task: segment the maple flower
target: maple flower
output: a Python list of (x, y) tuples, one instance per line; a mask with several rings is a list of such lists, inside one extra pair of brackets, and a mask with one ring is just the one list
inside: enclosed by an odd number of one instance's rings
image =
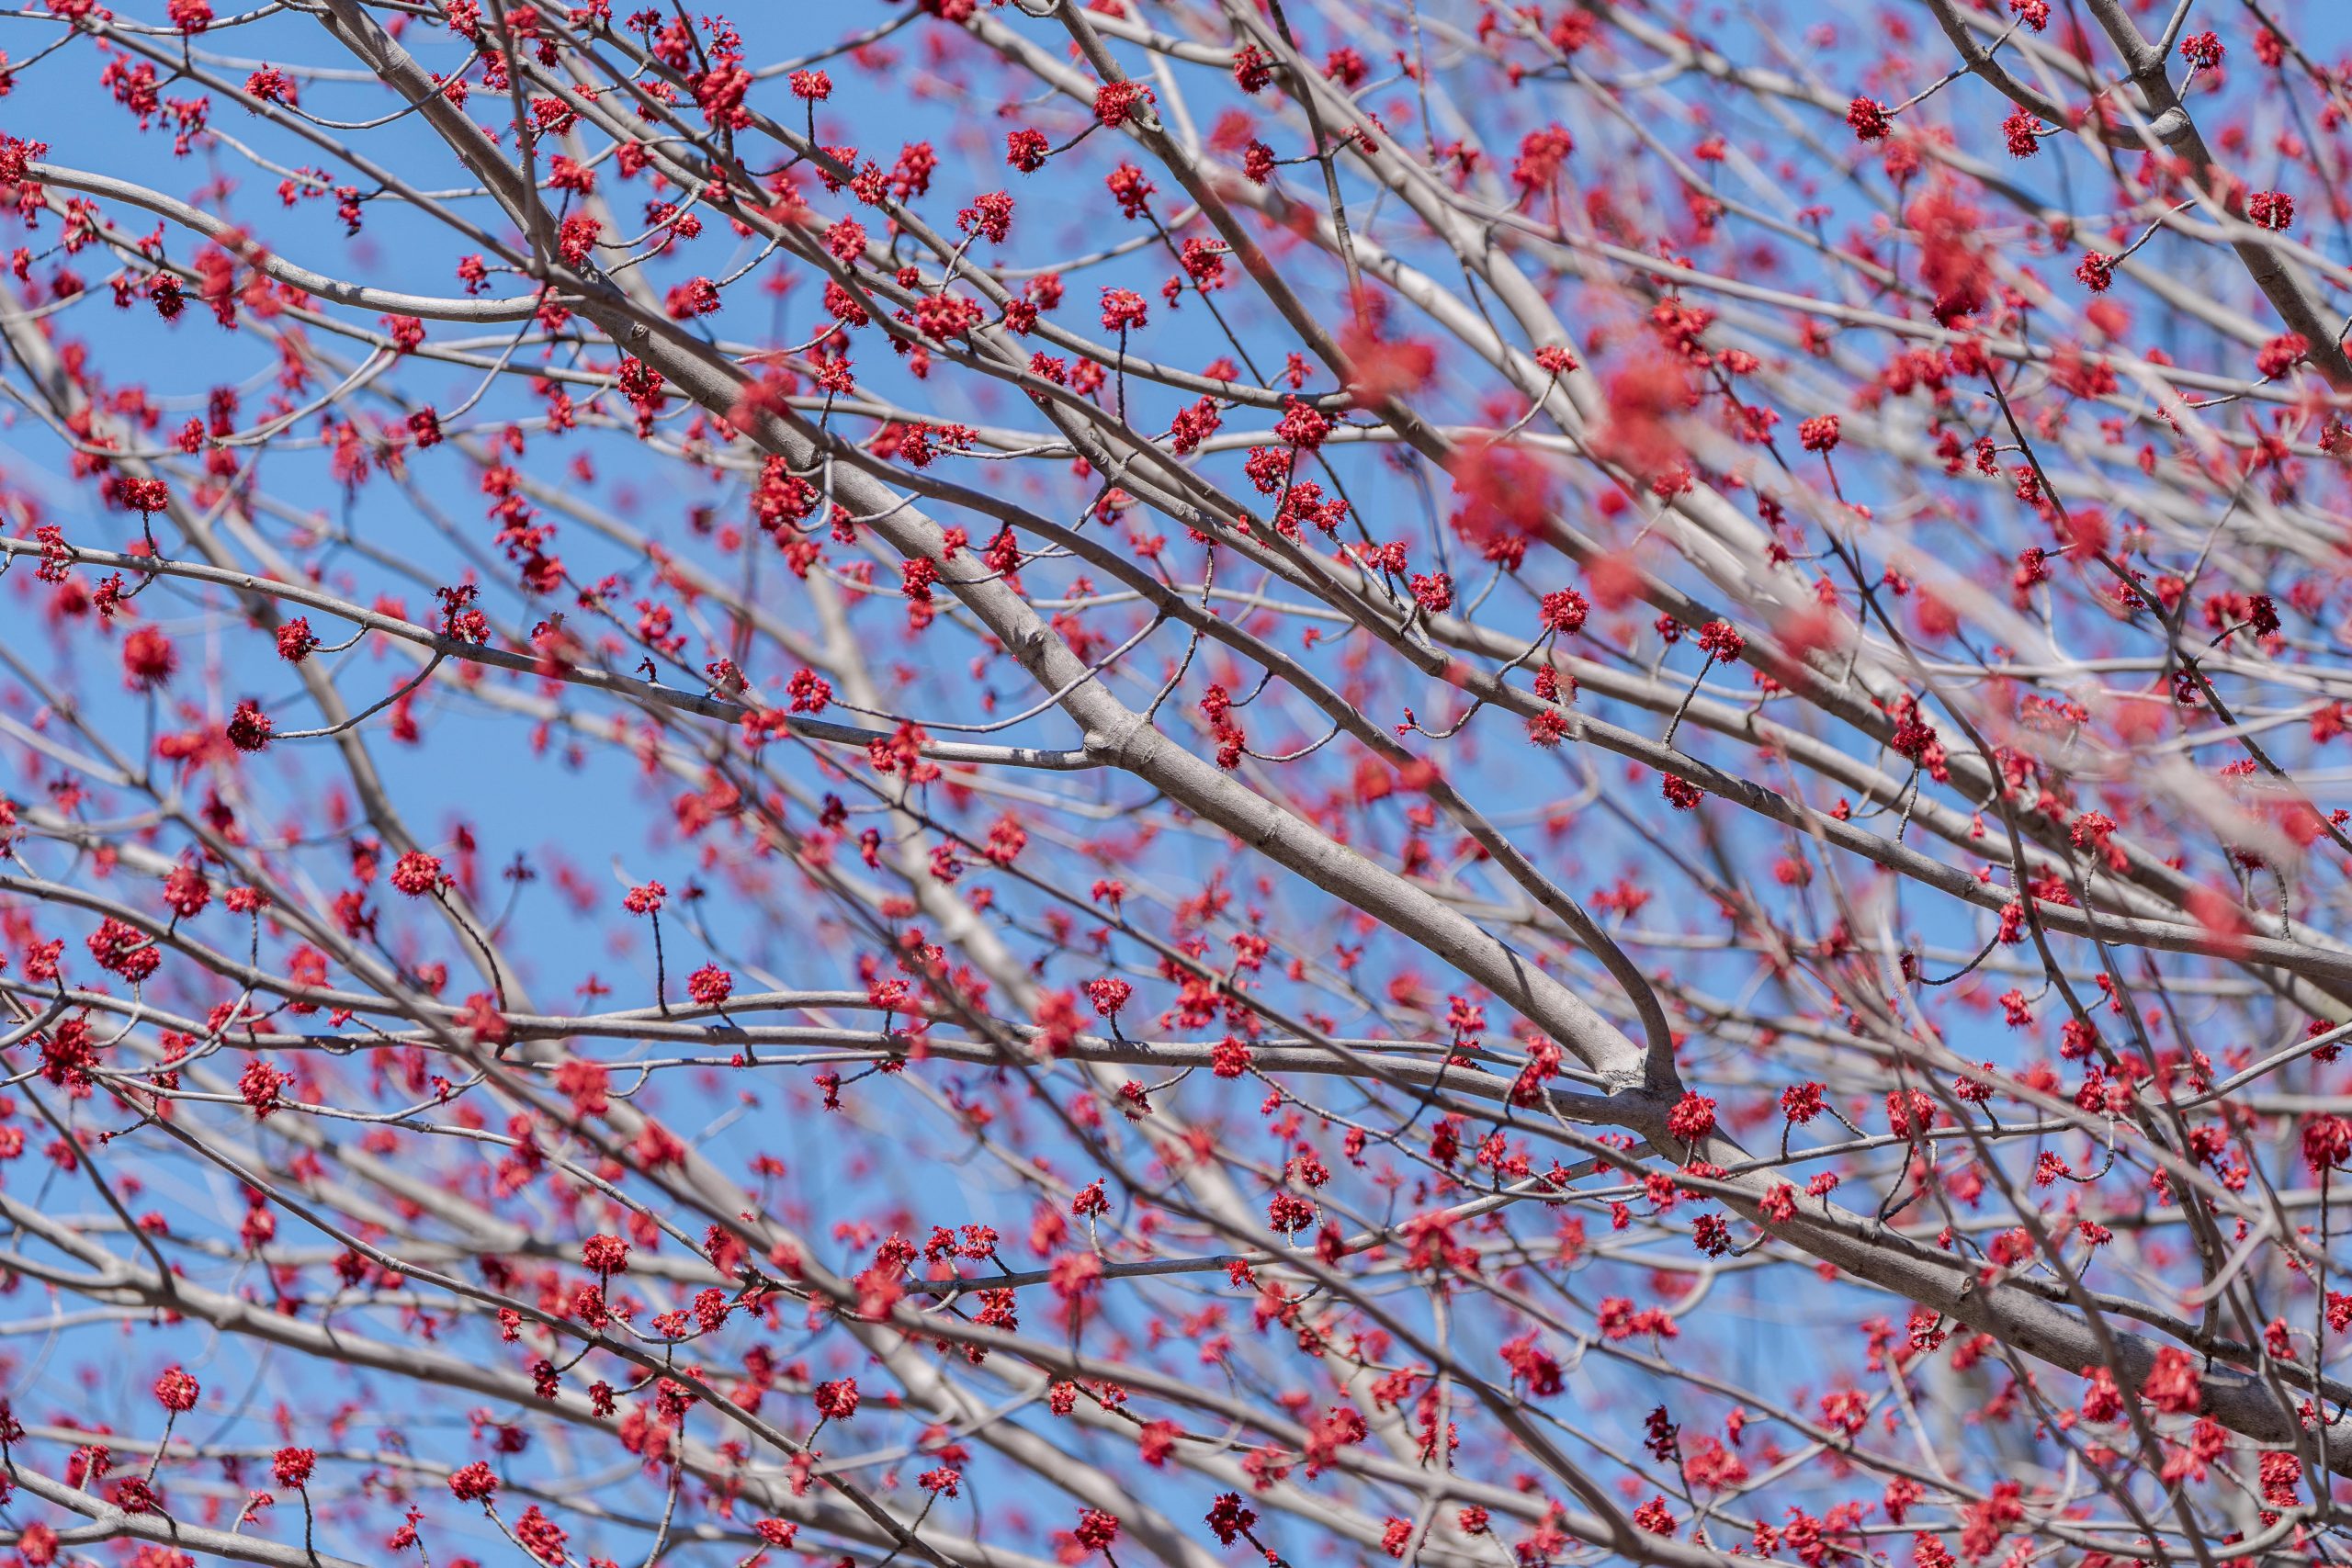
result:
[(447, 1477), (447, 1487), (458, 1500), (487, 1502), (494, 1497), (499, 1485), (497, 1478), (485, 1462), (475, 1461), (457, 1470)]
[(1879, 101), (1858, 96), (1851, 101), (1846, 119), (1859, 140), (1867, 142), (1883, 140), (1891, 130), (1891, 121), (1885, 106)]
[(198, 1381), (180, 1367), (174, 1366), (159, 1375), (153, 1385), (153, 1393), (158, 1402), (166, 1411), (175, 1415), (193, 1409), (200, 1392)]

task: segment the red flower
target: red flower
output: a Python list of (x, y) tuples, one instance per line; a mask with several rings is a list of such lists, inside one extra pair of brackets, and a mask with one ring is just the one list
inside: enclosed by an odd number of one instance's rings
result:
[(1125, 288), (1106, 288), (1102, 291), (1102, 321), (1105, 330), (1124, 333), (1146, 324), (1148, 318), (1147, 301), (1139, 295)]
[(1009, 133), (1007, 140), (1007, 162), (1014, 168), (1024, 173), (1034, 172), (1044, 165), (1050, 144), (1044, 133), (1033, 129), (1019, 129)]
[(2275, 231), (2286, 230), (2291, 225), (2294, 214), (2294, 201), (2292, 197), (2285, 193), (2274, 191), (2256, 192), (2248, 198), (2246, 206), (2247, 215), (2256, 225)]
[(280, 1108), (279, 1092), (293, 1076), (256, 1057), (247, 1065), (238, 1080), (241, 1095), (258, 1119), (265, 1120)]
[(733, 978), (729, 971), (711, 964), (705, 964), (688, 976), (687, 986), (689, 996), (696, 1004), (707, 1007), (716, 1007), (725, 1002), (732, 993)]
[(1102, 1510), (1091, 1508), (1082, 1511), (1073, 1535), (1078, 1543), (1090, 1553), (1107, 1550), (1115, 1540), (1120, 1531), (1121, 1522), (1116, 1517)]
[(512, 1026), (498, 1010), (495, 999), (489, 992), (476, 992), (469, 996), (466, 1006), (453, 1021), (469, 1031), (476, 1044), (502, 1045), (512, 1038)]
[(684, 321), (718, 312), (722, 305), (716, 283), (707, 276), (696, 276), (668, 290), (664, 305), (665, 313), (673, 320)]
[(276, 635), (276, 645), (280, 657), (289, 663), (300, 663), (319, 646), (320, 640), (313, 633), (306, 617), (296, 617), (281, 625)]
[(1237, 1539), (1247, 1536), (1257, 1522), (1258, 1515), (1245, 1505), (1239, 1493), (1227, 1493), (1216, 1497), (1206, 1517), (1206, 1521), (1223, 1545), (1231, 1546)]
[(1908, 1136), (1925, 1133), (1933, 1125), (1936, 1113), (1933, 1100), (1923, 1089), (1890, 1091), (1885, 1098), (1890, 1129), (1896, 1136)]
[(1824, 1111), (1823, 1086), (1817, 1083), (1808, 1083), (1791, 1087), (1783, 1090), (1780, 1102), (1784, 1116), (1792, 1122), (1799, 1124), (1808, 1123)]
[(108, 916), (86, 940), (85, 945), (99, 966), (135, 984), (149, 978), (160, 964), (161, 953), (147, 933), (119, 919)]
[(1510, 173), (1513, 183), (1521, 187), (1522, 197), (1551, 186), (1574, 150), (1574, 141), (1566, 130), (1555, 123), (1530, 132), (1523, 137)]
[(1098, 87), (1094, 103), (1094, 113), (1099, 123), (1107, 128), (1114, 128), (1140, 116), (1152, 96), (1148, 87), (1131, 81), (1104, 83)]
[(2301, 333), (2287, 333), (2274, 337), (2267, 342), (2257, 355), (2256, 367), (2264, 380), (2278, 379), (2308, 355), (2310, 344)]
[(200, 913), (209, 901), (211, 890), (204, 875), (190, 866), (183, 865), (175, 868), (165, 878), (164, 899), (176, 916), (183, 919), (190, 919)]
[(1156, 188), (1138, 167), (1122, 162), (1106, 179), (1106, 186), (1120, 207), (1123, 216), (1131, 220), (1143, 215), (1148, 209), (1148, 198)]
[(249, 699), (240, 702), (224, 728), (226, 737), (238, 750), (249, 753), (262, 751), (270, 742), (273, 728), (271, 718), (260, 710), (256, 703)]
[(1671, 1134), (1687, 1144), (1698, 1142), (1711, 1135), (1716, 1129), (1716, 1100), (1687, 1090), (1669, 1111), (1667, 1125)]
[(860, 1393), (854, 1378), (820, 1383), (813, 1392), (812, 1400), (820, 1416), (828, 1420), (846, 1420), (855, 1412), (860, 1401)]
[(169, 503), (169, 491), (165, 481), (157, 479), (130, 478), (119, 481), (118, 496), (124, 509), (150, 514), (165, 510)]
[(582, 1245), (582, 1262), (585, 1267), (603, 1277), (625, 1271), (628, 1266), (628, 1247), (617, 1236), (602, 1234), (590, 1236)]
[(1716, 619), (1702, 627), (1697, 638), (1699, 645), (1713, 660), (1723, 662), (1736, 662), (1745, 649), (1744, 637), (1726, 621)]
[(558, 251), (567, 264), (576, 268), (587, 262), (594, 249), (600, 242), (600, 227), (595, 218), (586, 213), (573, 213), (563, 219), (557, 234)]
[(291, 107), (298, 103), (298, 92), (295, 80), (276, 67), (266, 66), (250, 73), (244, 85), (246, 94), (266, 103), (280, 103)]
[(153, 691), (165, 684), (176, 670), (176, 652), (169, 637), (156, 626), (141, 626), (133, 630), (125, 639), (121, 655), (128, 684), (136, 690)]
[(552, 1565), (565, 1562), (566, 1530), (544, 1515), (537, 1505), (530, 1506), (514, 1526), (514, 1538), (528, 1551), (542, 1562)]
[(1565, 588), (1545, 593), (1541, 601), (1540, 613), (1541, 623), (1546, 630), (1573, 636), (1583, 627), (1589, 614), (1589, 604), (1583, 594), (1573, 588)]
[(176, 1364), (158, 1376), (153, 1385), (154, 1395), (166, 1411), (176, 1415), (192, 1409), (201, 1391), (198, 1381)]
[(1313, 451), (1319, 448), (1328, 436), (1331, 428), (1330, 420), (1308, 403), (1294, 398), (1286, 400), (1283, 415), (1275, 427), (1275, 434), (1290, 446), (1301, 451)]
[(2325, 1113), (2312, 1116), (2305, 1121), (2301, 1136), (2301, 1154), (2315, 1176), (2343, 1167), (2352, 1156), (2352, 1121), (2336, 1114)]
[(2168, 1414), (2193, 1414), (2199, 1406), (2201, 1393), (2194, 1359), (2188, 1351), (2169, 1345), (2157, 1350), (2154, 1364), (2142, 1384), (2142, 1393), (2157, 1411)]
[(1076, 1300), (1095, 1289), (1102, 1276), (1102, 1260), (1092, 1252), (1064, 1252), (1056, 1256), (1048, 1268), (1048, 1283), (1055, 1292), (1066, 1301)]
[(485, 1462), (476, 1461), (452, 1472), (447, 1479), (448, 1489), (459, 1501), (477, 1501), (487, 1502), (496, 1495), (499, 1481)]
[(411, 897), (424, 897), (436, 891), (444, 883), (442, 863), (437, 857), (422, 851), (411, 851), (402, 854), (395, 863), (389, 879), (394, 889)]

